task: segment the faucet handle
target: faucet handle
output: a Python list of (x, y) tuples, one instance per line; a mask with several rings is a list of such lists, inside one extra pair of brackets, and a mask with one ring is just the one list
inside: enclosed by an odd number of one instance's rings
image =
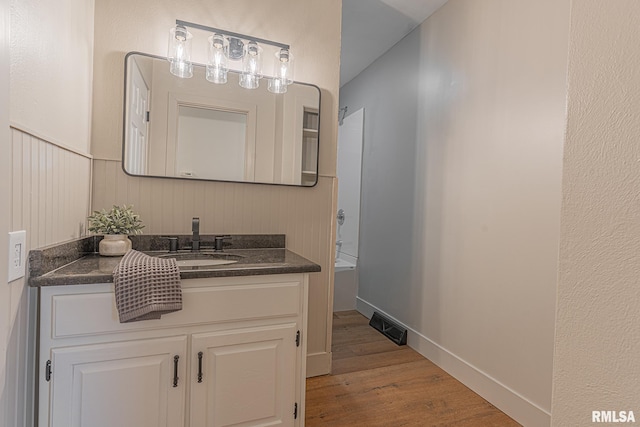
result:
[(178, 237), (172, 236), (161, 236), (161, 238), (166, 239), (169, 241), (169, 252), (177, 252), (178, 250)]
[(177, 252), (178, 250), (178, 237), (168, 237), (169, 243), (169, 252)]
[(222, 251), (223, 249), (224, 240), (227, 240), (232, 238), (232, 236), (228, 235), (222, 235), (220, 236), (214, 236), (214, 250), (217, 251)]

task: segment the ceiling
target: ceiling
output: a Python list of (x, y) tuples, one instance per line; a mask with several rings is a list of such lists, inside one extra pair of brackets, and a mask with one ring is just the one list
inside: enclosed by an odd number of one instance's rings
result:
[(415, 28), (448, 0), (343, 0), (341, 65), (340, 80), (341, 86), (347, 83)]

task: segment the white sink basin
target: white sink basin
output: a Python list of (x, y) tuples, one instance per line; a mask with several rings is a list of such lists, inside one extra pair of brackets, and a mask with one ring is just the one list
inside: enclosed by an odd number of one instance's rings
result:
[(211, 266), (216, 266), (221, 265), (232, 264), (237, 262), (237, 260), (221, 259), (193, 259), (189, 260), (176, 260), (178, 267), (190, 267)]
[(175, 258), (178, 268), (202, 268), (219, 266), (237, 263), (243, 256), (231, 254), (220, 252), (221, 253), (201, 252), (184, 252), (180, 253), (171, 253), (160, 255), (161, 258)]

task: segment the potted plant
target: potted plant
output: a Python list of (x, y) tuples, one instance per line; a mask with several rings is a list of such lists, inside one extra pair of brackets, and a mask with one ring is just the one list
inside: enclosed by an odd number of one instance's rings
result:
[(124, 255), (127, 251), (131, 249), (131, 242), (128, 237), (130, 234), (140, 234), (144, 226), (138, 215), (133, 212), (133, 206), (119, 206), (115, 205), (109, 210), (94, 211), (88, 218), (89, 222), (89, 231), (98, 234), (103, 234), (104, 238), (99, 242), (99, 254), (105, 256), (117, 256)]

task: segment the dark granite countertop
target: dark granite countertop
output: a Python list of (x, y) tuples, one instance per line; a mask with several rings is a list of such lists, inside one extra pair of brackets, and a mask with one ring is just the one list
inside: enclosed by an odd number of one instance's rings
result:
[[(92, 251), (91, 242), (83, 241), (91, 237), (54, 246), (30, 253), (30, 272), (29, 285), (34, 287), (100, 283), (108, 283), (113, 281), (112, 272), (122, 257), (103, 257)], [(247, 236), (234, 236), (228, 247), (235, 246), (239, 249), (226, 248), (222, 253), (236, 256), (237, 263), (203, 267), (181, 267), (181, 279), (279, 274), (317, 272), (321, 270), (320, 266), (280, 246), (284, 246), (284, 237), (273, 241), (262, 239), (263, 246), (268, 247), (249, 248)], [(169, 255), (167, 250), (159, 251), (154, 247), (134, 242), (134, 248), (150, 255)], [(205, 249), (200, 253), (214, 253)]]

